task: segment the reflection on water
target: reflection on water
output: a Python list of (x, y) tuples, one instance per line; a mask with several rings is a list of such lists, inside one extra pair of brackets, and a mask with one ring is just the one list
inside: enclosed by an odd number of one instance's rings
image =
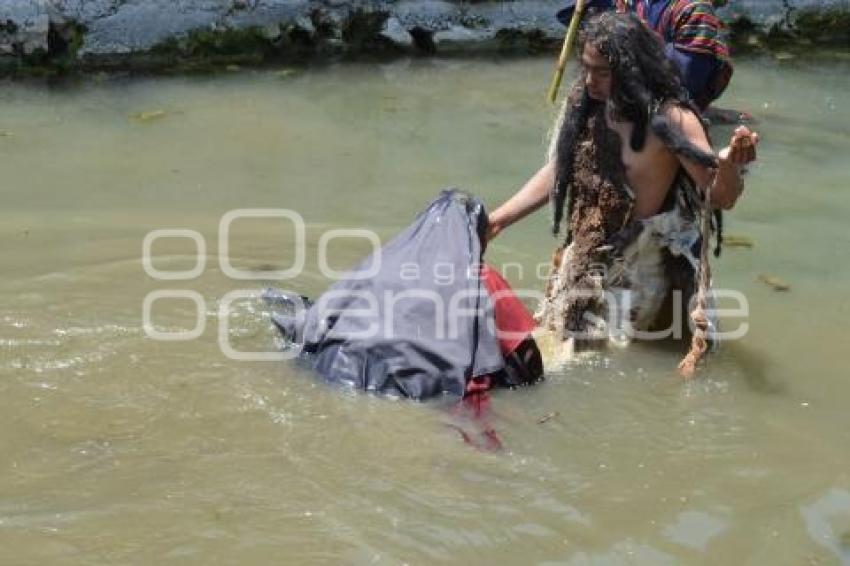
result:
[[(682, 385), (674, 374), (678, 353), (645, 346), (602, 354), (554, 373), (540, 388), (496, 394), (493, 419), (507, 450), (499, 454), (476, 453), (455, 437), (440, 409), (330, 390), (291, 365), (229, 361), (218, 349), (219, 301), (232, 290), (258, 290), (272, 281), (234, 281), (225, 276), (218, 260), (220, 218), (231, 209), (284, 208), (297, 211), (305, 220), (306, 267), (299, 277), (276, 285), (314, 296), (328, 285), (318, 266), (318, 239), (327, 228), (369, 228), (390, 238), (443, 186), (460, 185), (494, 205), (512, 193), (541, 162), (551, 109), (542, 103), (551, 60), (415, 61), (334, 67), (288, 75), (247, 71), (220, 77), (152, 80), (109, 78), (56, 88), (6, 83), (0, 93), (3, 270), (0, 287), (0, 563), (181, 562), (458, 563), (677, 564), (681, 563), (822, 564), (850, 562), (850, 431), (843, 355), (846, 341), (847, 232), (848, 64), (817, 60), (789, 67), (763, 60), (741, 62), (726, 103), (758, 114), (764, 150), (741, 203), (728, 220), (728, 232), (753, 238), (754, 249), (729, 249), (714, 266), (719, 285), (745, 292), (751, 309), (747, 339), (725, 347), (699, 381)], [(293, 226), (280, 218), (234, 222), (228, 244), (235, 268), (283, 270), (296, 260)], [(195, 229), (207, 247), (201, 276), (187, 281), (155, 281), (142, 270), (142, 241), (150, 229)], [(182, 344), (151, 341), (142, 330), (142, 302), (150, 291), (178, 289), (198, 293), (206, 323), (202, 337)], [(548, 218), (542, 213), (509, 231), (487, 253), (519, 287), (538, 288), (534, 267), (549, 258)], [(241, 351), (274, 349), (277, 345), (262, 306), (240, 301), (226, 337)], [(174, 237), (154, 244), (154, 266), (161, 271), (191, 271), (197, 262), (195, 242)], [(157, 329), (171, 332), (196, 326), (196, 305), (187, 299), (161, 299), (151, 313)], [(368, 242), (342, 240), (328, 250), (332, 267), (342, 270), (368, 252)], [(755, 279), (762, 272), (790, 281), (792, 292), (778, 295)]]
[(802, 513), (808, 532), (811, 538), (840, 557), (844, 563), (850, 563), (850, 515), (847, 511), (850, 507), (850, 492), (842, 489), (833, 489), (816, 501), (809, 505), (803, 506)]

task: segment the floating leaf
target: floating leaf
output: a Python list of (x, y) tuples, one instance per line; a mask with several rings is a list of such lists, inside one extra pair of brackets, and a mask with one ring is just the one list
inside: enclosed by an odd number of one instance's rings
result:
[(557, 412), (552, 412), (545, 415), (542, 418), (538, 419), (537, 423), (542, 425), (551, 420), (559, 416), (559, 412), (555, 411)]
[(790, 285), (782, 280), (774, 276), (764, 274), (760, 274), (757, 279), (772, 288), (773, 290), (783, 292), (790, 290)]
[(167, 116), (167, 111), (159, 109), (158, 110), (146, 111), (134, 114), (132, 117), (137, 120), (141, 122), (150, 122), (161, 119)]
[(754, 243), (752, 239), (748, 237), (740, 235), (724, 235), (723, 240), (723, 245), (727, 247), (741, 247), (750, 248), (754, 247)]

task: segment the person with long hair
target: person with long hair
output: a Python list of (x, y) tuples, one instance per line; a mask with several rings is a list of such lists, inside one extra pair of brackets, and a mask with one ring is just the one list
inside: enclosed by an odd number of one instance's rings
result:
[[(538, 323), (565, 339), (610, 336), (612, 303), (618, 302), (619, 327), (648, 332), (660, 327), (664, 307), (677, 290), (685, 302), (693, 292), (701, 240), (711, 236), (701, 229), (700, 218), (706, 205), (705, 192), (711, 186), (709, 206), (712, 210), (731, 209), (743, 191), (742, 167), (754, 159), (759, 135), (742, 126), (735, 130), (728, 145), (715, 155), (698, 111), (682, 84), (678, 70), (666, 56), (661, 42), (634, 14), (606, 12), (590, 18), (582, 35), (580, 76), (571, 89), (553, 135), (548, 161), (514, 196), (490, 214), (489, 238), (551, 201), (553, 216), (552, 231), (557, 235), (566, 223), (566, 241), (556, 250), (545, 296), (537, 315)], [(719, 234), (721, 215), (715, 214), (714, 231)]]
[[(719, 98), (727, 88), (733, 75), (733, 67), (731, 62), (727, 28), (717, 14), (716, 7), (727, 4), (725, 0), (589, 0), (587, 6), (592, 10), (616, 10), (621, 12), (632, 11), (663, 41), (665, 54), (678, 68), (682, 76), (682, 81), (692, 100), (702, 111), (706, 111), (710, 104)], [(575, 0), (569, 0), (566, 7), (558, 12), (556, 16), (565, 26), (570, 21), (575, 7)], [(737, 121), (742, 115), (727, 110), (712, 109), (712, 115), (725, 121)]]

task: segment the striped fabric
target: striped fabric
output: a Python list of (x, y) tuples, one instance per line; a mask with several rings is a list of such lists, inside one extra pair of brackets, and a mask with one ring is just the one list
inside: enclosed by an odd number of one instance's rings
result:
[(673, 43), (677, 49), (698, 53), (708, 54), (724, 60), (729, 57), (729, 50), (725, 35), (725, 26), (716, 14), (713, 4), (710, 0), (662, 0), (666, 5), (657, 21), (650, 21), (651, 0), (639, 0), (633, 3), (638, 16), (664, 38), (665, 43)]

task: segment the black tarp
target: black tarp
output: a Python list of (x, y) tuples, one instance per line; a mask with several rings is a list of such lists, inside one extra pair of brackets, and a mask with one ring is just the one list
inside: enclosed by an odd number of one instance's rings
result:
[(422, 400), (442, 396), (462, 397), (469, 379), (499, 372), (505, 366), (496, 336), (492, 302), (480, 278), (483, 251), (481, 242), (487, 226), (486, 210), (479, 200), (458, 190), (446, 190), (429, 205), (408, 228), (333, 285), (309, 308), (294, 315), (274, 314), (273, 320), (287, 339), (302, 349), (301, 358), (327, 380), (367, 391)]

